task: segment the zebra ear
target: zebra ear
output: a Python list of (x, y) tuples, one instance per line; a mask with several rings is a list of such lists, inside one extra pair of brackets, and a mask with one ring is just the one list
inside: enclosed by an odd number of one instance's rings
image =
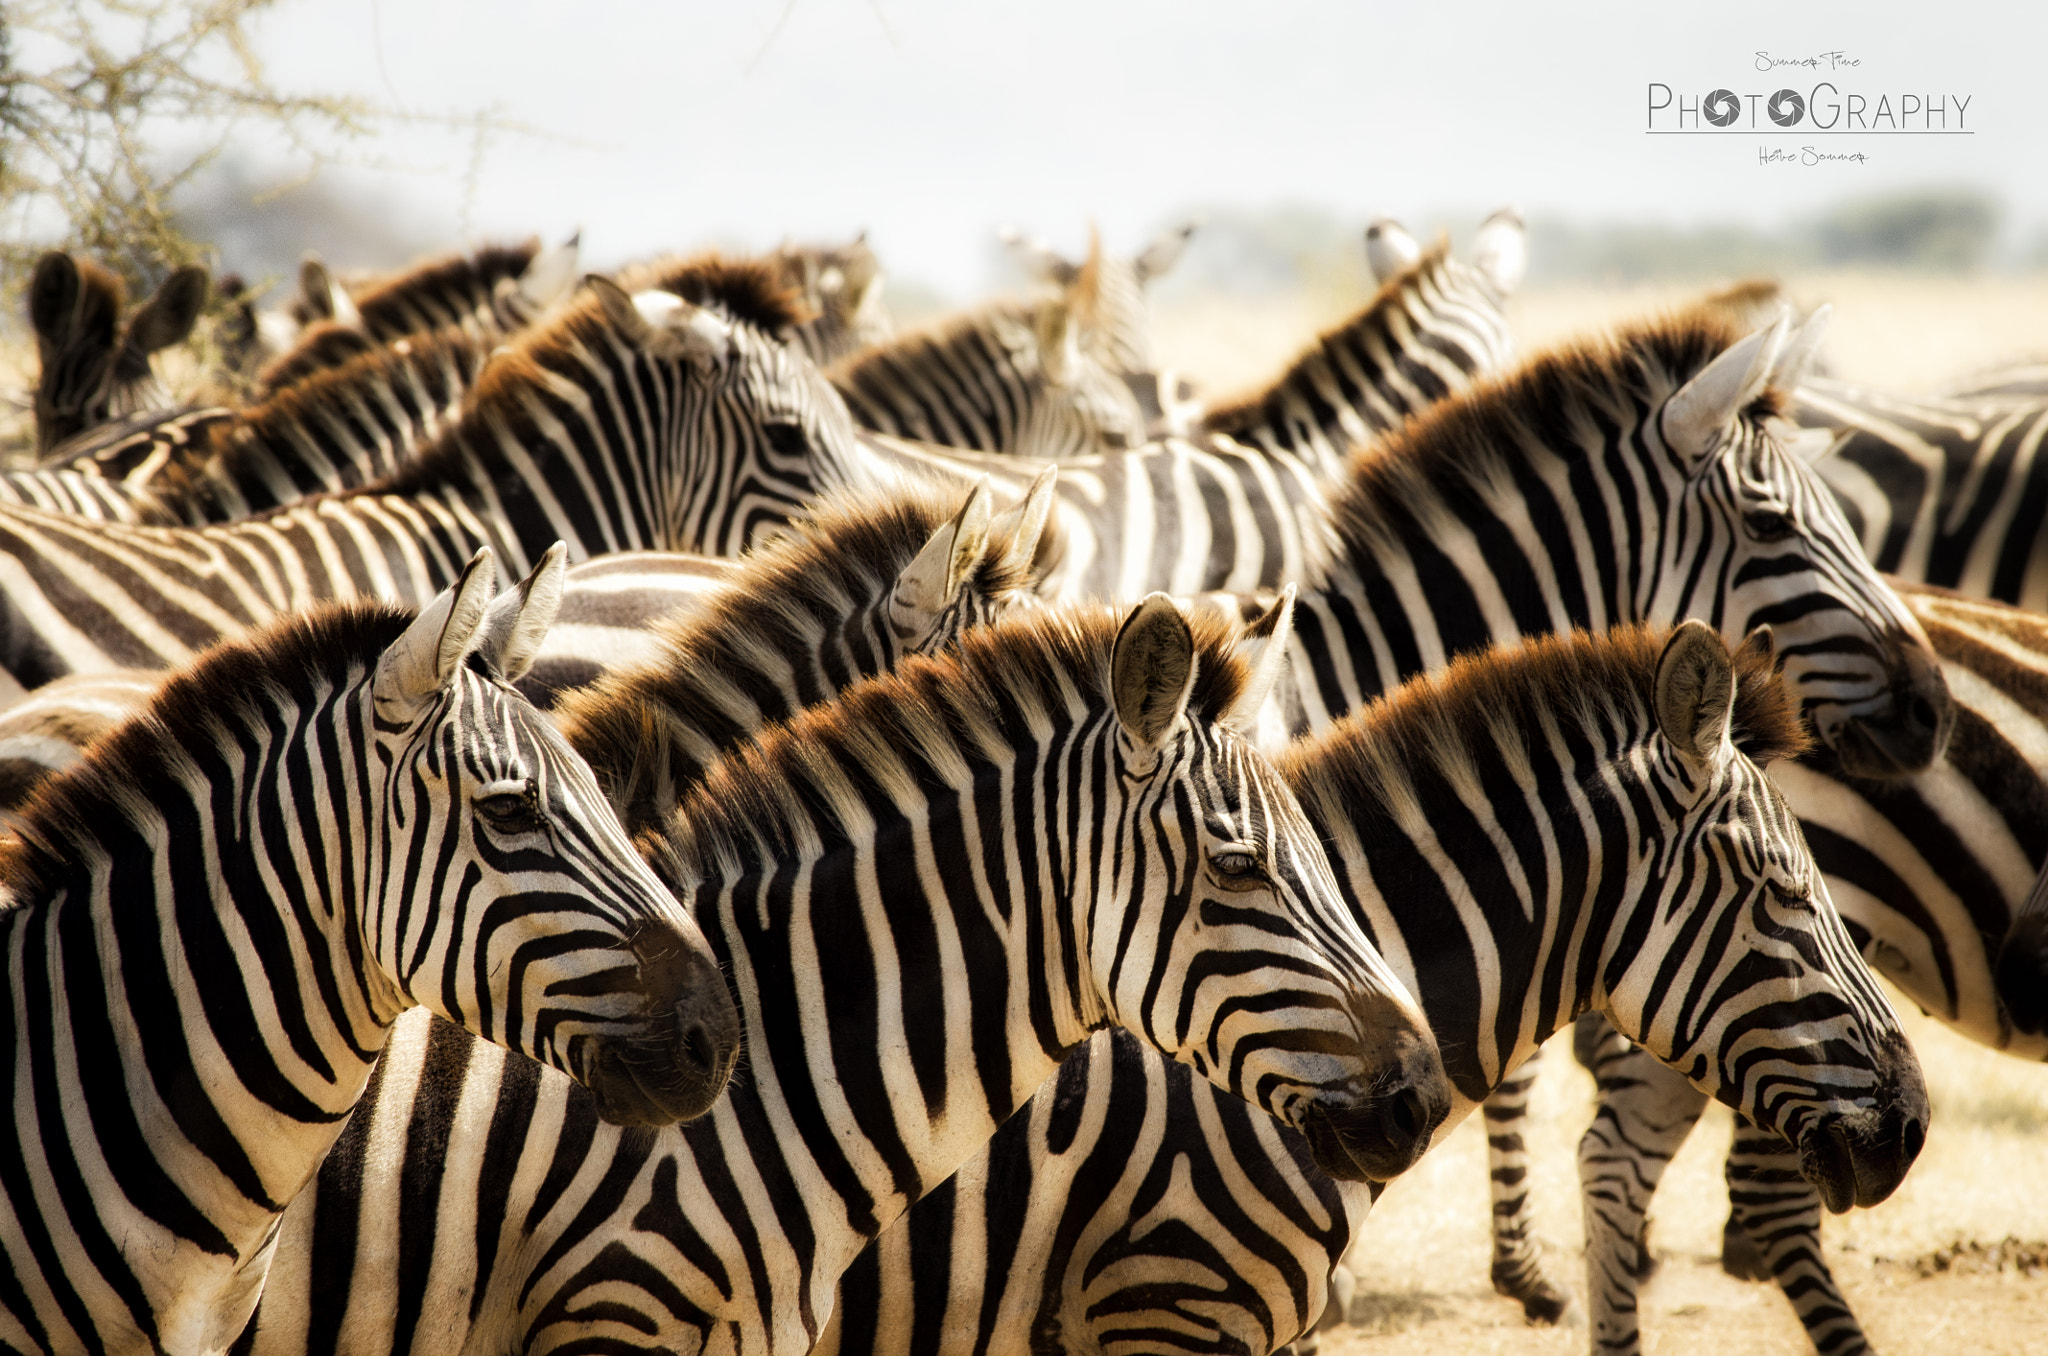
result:
[(410, 719), (418, 707), (440, 694), (475, 645), (494, 589), (495, 565), (489, 548), (482, 548), (471, 558), (456, 582), (427, 605), (380, 659), (372, 684), (373, 699), (380, 705), (397, 706), (402, 718)]
[(1790, 431), (1781, 441), (1788, 453), (1809, 465), (1815, 465), (1844, 446), (1852, 434), (1821, 428), (1797, 428)]
[(1076, 377), (1081, 361), (1078, 326), (1073, 307), (1063, 297), (1047, 301), (1040, 306), (1035, 327), (1041, 367), (1052, 386), (1063, 387), (1069, 385)]
[(1776, 322), (1729, 347), (1664, 402), (1661, 418), (1663, 437), (1674, 453), (1688, 463), (1700, 461), (1720, 446), (1725, 431), (1743, 407), (1763, 392), (1769, 380), (1773, 361), (1783, 341), (1787, 323), (1783, 313)]
[(537, 309), (545, 309), (563, 297), (573, 285), (580, 262), (580, 230), (562, 244), (539, 252), (518, 279), (518, 291), (522, 300)]
[(525, 675), (538, 655), (543, 641), (558, 612), (563, 595), (566, 570), (566, 545), (559, 541), (549, 548), (530, 574), (516, 586), (489, 604), (476, 650), (488, 659), (502, 680), (511, 684)]
[(1824, 304), (1814, 310), (1801, 325), (1788, 336), (1774, 363), (1769, 380), (1770, 384), (1788, 388), (1795, 386), (1809, 374), (1818, 359), (1819, 348), (1828, 328), (1832, 312), (1831, 304)]
[(1125, 620), (1113, 645), (1111, 660), (1111, 695), (1123, 732), (1141, 750), (1155, 752), (1162, 747), (1184, 713), (1195, 679), (1195, 660), (1192, 633), (1178, 606), (1164, 593), (1154, 592), (1141, 601)]
[(1034, 561), (1052, 510), (1057, 479), (1057, 465), (1048, 465), (1033, 481), (1019, 505), (997, 516), (992, 526), (992, 535), (1008, 533), (1009, 543), (1003, 558), (1005, 564), (1020, 569), (1028, 569)]
[(335, 282), (318, 254), (308, 250), (302, 259), (299, 271), (300, 294), (305, 307), (313, 320), (329, 319), (350, 327), (361, 327), (361, 315), (347, 292)]
[(1268, 610), (1247, 627), (1239, 649), (1251, 666), (1245, 686), (1222, 722), (1248, 737), (1255, 732), (1263, 709), (1286, 664), (1296, 597), (1296, 585), (1290, 582)]
[(1132, 262), (1140, 284), (1147, 283), (1172, 269), (1182, 255), (1191, 236), (1202, 223), (1199, 215), (1178, 227), (1167, 230), (1155, 238)]
[(1721, 765), (1732, 753), (1729, 741), (1735, 691), (1732, 659), (1719, 633), (1699, 619), (1689, 619), (1678, 627), (1667, 640), (1657, 666), (1655, 681), (1656, 710), (1661, 732), (1683, 758), (1698, 770), (1709, 771)]
[(68, 253), (53, 250), (46, 253), (38, 260), (30, 283), (28, 305), (32, 325), (37, 334), (51, 343), (60, 345), (66, 341), (75, 314), (82, 283), (77, 265)]
[(208, 297), (210, 281), (205, 270), (195, 266), (186, 266), (175, 271), (159, 288), (153, 297), (131, 317), (123, 344), (123, 355), (132, 363), (139, 362), (146, 365), (148, 355), (184, 340), (198, 320)]
[(986, 553), (992, 524), (992, 500), (986, 476), (976, 485), (956, 515), (937, 529), (898, 578), (891, 600), (891, 614), (900, 635), (916, 635), (920, 640), (929, 632), (932, 622), (945, 609)]
[(1079, 267), (1058, 256), (1042, 238), (1027, 239), (1013, 226), (998, 227), (998, 238), (1011, 252), (1021, 267), (1035, 279), (1064, 287), (1070, 284), (1080, 272)]
[(1377, 282), (1384, 283), (1420, 258), (1421, 250), (1417, 241), (1396, 221), (1386, 216), (1374, 220), (1366, 230), (1366, 249), (1369, 266)]
[(1527, 241), (1523, 218), (1514, 206), (1506, 206), (1489, 215), (1479, 228), (1474, 249), (1474, 264), (1503, 296), (1512, 295), (1525, 276), (1527, 263)]
[[(646, 344), (653, 336), (655, 326), (633, 297), (611, 279), (601, 274), (591, 273), (584, 276), (583, 282), (597, 298), (608, 321), (635, 344)], [(678, 306), (684, 304), (679, 296), (673, 299)]]

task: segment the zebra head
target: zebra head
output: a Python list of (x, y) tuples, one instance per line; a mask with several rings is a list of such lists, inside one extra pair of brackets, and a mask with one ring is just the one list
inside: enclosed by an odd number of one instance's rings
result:
[(1918, 1154), (1929, 1115), (1925, 1085), (1897, 1018), (1841, 923), (1793, 814), (1757, 761), (1795, 753), (1803, 742), (1799, 725), (1771, 678), (1769, 633), (1759, 632), (1732, 658), (1720, 636), (1704, 623), (1689, 620), (1667, 639), (1656, 667), (1654, 778), (1677, 819), (1641, 865), (1661, 885), (1614, 929), (1600, 962), (1607, 1007), (1617, 1026), (1706, 1091), (1799, 1147), (1802, 1169), (1832, 1211), (1876, 1204), (1890, 1194)]
[[(1818, 734), (1853, 775), (1884, 777), (1921, 771), (1941, 752), (1953, 722), (1953, 706), (1926, 632), (1868, 561), (1830, 491), (1804, 462), (1787, 449), (1776, 413), (1776, 389), (1791, 386), (1816, 348), (1827, 317), (1825, 307), (1788, 339), (1786, 321), (1665, 369), (1661, 404), (1643, 432), (1660, 440), (1679, 478), (1676, 495), (1668, 497), (1659, 535), (1660, 575), (1648, 619), (1671, 622), (1687, 617), (1711, 618), (1725, 636), (1739, 637), (1768, 624), (1776, 635), (1785, 676)], [(1687, 335), (1704, 335), (1711, 325), (1684, 326)], [(1655, 382), (1655, 357), (1642, 371)]]
[(1154, 593), (1129, 614), (1110, 656), (1114, 754), (1106, 788), (1115, 797), (1113, 841), (1098, 844), (1106, 878), (1091, 911), (1086, 944), (1095, 988), (1110, 1017), (1217, 1084), (1306, 1135), (1316, 1162), (1337, 1178), (1385, 1180), (1413, 1165), (1451, 1104), (1451, 1089), (1426, 1021), (1343, 903), (1317, 836), (1279, 775), (1238, 731), (1259, 709), (1284, 659), (1294, 596), (1291, 587), (1253, 631), (1262, 646), (1250, 671), (1200, 672), (1189, 622), (1165, 595)]
[(46, 453), (65, 440), (112, 418), (165, 403), (151, 367), (151, 354), (186, 338), (208, 299), (206, 271), (192, 265), (172, 271), (152, 298), (121, 325), (122, 287), (117, 277), (89, 261), (81, 262), (58, 250), (41, 257), (30, 282), (29, 309), (38, 344), (40, 372), (34, 399), (38, 454)]
[(966, 629), (992, 621), (1023, 597), (1023, 585), (1034, 576), (1033, 563), (1052, 511), (1057, 467), (1048, 467), (1035, 478), (1021, 504), (996, 516), (986, 476), (971, 492), (956, 516), (936, 529), (897, 577), (887, 603), (888, 629), (897, 653), (934, 653), (947, 647)]
[(431, 602), (384, 653), (366, 687), (374, 739), (372, 773), (357, 811), (369, 825), (368, 873), (360, 923), (367, 949), (394, 991), (393, 1006), (422, 1005), (476, 1033), (556, 1067), (589, 1086), (604, 1119), (620, 1124), (662, 1124), (703, 1114), (721, 1093), (739, 1048), (738, 1016), (702, 934), (635, 852), (587, 765), (510, 685), (529, 665), (560, 601), (565, 552), (559, 542), (520, 586), (493, 604), (491, 554), (480, 550), (455, 585)]
[[(653, 369), (653, 380), (662, 386), (663, 408), (647, 416), (660, 422), (655, 482), (673, 487), (668, 502), (657, 506), (663, 548), (732, 557), (776, 534), (822, 482), (842, 478), (833, 473), (853, 464), (854, 426), (842, 398), (800, 349), (762, 325), (794, 318), (793, 305), (768, 267), (712, 263), (680, 268), (664, 285), (631, 294), (599, 275), (588, 278), (611, 329)], [(701, 288), (745, 292), (739, 300), (689, 301), (681, 290), (695, 290), (706, 272), (718, 274)]]
[(1147, 290), (1151, 281), (1173, 268), (1200, 222), (1199, 217), (1161, 232), (1138, 254), (1128, 257), (1103, 252), (1098, 233), (1091, 227), (1089, 255), (1079, 263), (1063, 257), (1041, 238), (1027, 238), (1013, 226), (1000, 228), (997, 235), (1019, 265), (1034, 279), (1067, 293), (1082, 284), (1092, 295), (1085, 341), (1090, 352), (1112, 372), (1121, 375), (1157, 372), (1158, 359), (1152, 336), (1152, 316)]

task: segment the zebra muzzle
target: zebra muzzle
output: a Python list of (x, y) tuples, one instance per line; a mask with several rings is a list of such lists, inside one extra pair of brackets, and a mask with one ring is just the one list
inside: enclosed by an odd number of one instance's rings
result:
[(738, 1013), (718, 966), (679, 936), (660, 927), (646, 927), (632, 941), (645, 994), (639, 1031), (595, 1037), (582, 1070), (601, 1119), (612, 1124), (658, 1126), (693, 1119), (708, 1112), (723, 1092), (741, 1048), (742, 1032)]
[(1916, 1060), (1901, 1036), (1891, 1035), (1878, 1053), (1876, 1065), (1885, 1078), (1879, 1107), (1846, 1115), (1822, 1116), (1807, 1124), (1797, 1140), (1802, 1177), (1814, 1186), (1829, 1212), (1842, 1213), (1853, 1206), (1868, 1207), (1881, 1203), (1897, 1188), (1924, 1144), (1929, 1112), (1925, 1086)]

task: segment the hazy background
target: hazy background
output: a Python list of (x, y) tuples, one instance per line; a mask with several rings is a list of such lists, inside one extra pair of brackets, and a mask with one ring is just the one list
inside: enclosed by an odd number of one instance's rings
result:
[[(1249, 293), (1358, 285), (1358, 229), (1374, 214), (1467, 229), (1499, 202), (1520, 203), (1532, 222), (1532, 278), (1612, 281), (1865, 264), (2014, 274), (2048, 267), (2048, 110), (2038, 66), (2048, 45), (2048, 6), (2030, 3), (1729, 3), (1679, 8), (1618, 3), (1396, 5), (1289, 0), (1253, 6), (1204, 0), (1043, 0), (1001, 7), (919, 0), (702, 0), (657, 4), (494, 0), (284, 0), (257, 31), (274, 82), (432, 112), (487, 110), (537, 132), (474, 142), (444, 133), (400, 131), (343, 148), (357, 162), (253, 208), (251, 197), (292, 168), (256, 130), (184, 203), (196, 233), (219, 243), (223, 266), (279, 275), (310, 245), (341, 265), (381, 265), (474, 239), (581, 231), (593, 265), (714, 243), (750, 247), (869, 231), (900, 311), (966, 300), (1008, 280), (991, 229), (1008, 220), (1079, 251), (1092, 218), (1112, 248), (1133, 249), (1158, 228), (1199, 209), (1209, 221), (1168, 290)], [(1644, 135), (1647, 83), (1661, 80), (1695, 100), (1710, 89), (1805, 91), (1819, 78), (1875, 93), (1968, 96), (1968, 136)], [(1840, 52), (1861, 65), (1831, 73), (1756, 71), (1758, 50), (1785, 57)], [(1759, 148), (1863, 151), (1866, 165), (1760, 166)]]

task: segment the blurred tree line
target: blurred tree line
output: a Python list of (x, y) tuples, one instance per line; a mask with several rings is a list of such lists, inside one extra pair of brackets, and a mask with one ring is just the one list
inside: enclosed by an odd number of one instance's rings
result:
[[(2014, 256), (2001, 253), (2004, 213), (1996, 196), (1967, 189), (1934, 189), (1849, 199), (1773, 230), (1730, 223), (1686, 227), (1644, 222), (1598, 222), (1535, 214), (1530, 219), (1530, 280), (1620, 283), (1655, 280), (1710, 280), (1738, 275), (1838, 268), (1881, 268), (1958, 274), (2002, 266), (2048, 267), (2048, 230)], [(1314, 204), (1288, 203), (1264, 208), (1212, 207), (1179, 267), (1162, 282), (1163, 288), (1255, 294), (1296, 290), (1362, 295), (1372, 290), (1361, 247), (1363, 223)], [(1455, 245), (1465, 243), (1484, 212), (1447, 223)], [(1426, 244), (1447, 224), (1408, 222)]]

